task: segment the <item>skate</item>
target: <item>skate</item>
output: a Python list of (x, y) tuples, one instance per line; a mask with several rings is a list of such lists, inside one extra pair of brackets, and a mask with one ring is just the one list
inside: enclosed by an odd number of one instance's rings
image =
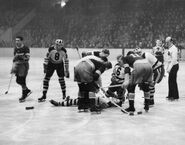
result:
[(150, 99), (149, 104), (150, 107), (153, 107), (154, 105), (154, 99)]
[(23, 90), (23, 93), (21, 98), (19, 98), (19, 101), (20, 103), (25, 102), (26, 98), (32, 93), (31, 90), (27, 89), (28, 90)]
[(102, 109), (101, 108), (100, 106), (95, 105), (90, 108), (91, 113), (96, 112), (94, 113), (100, 114)]
[(42, 97), (38, 98), (38, 102), (45, 102), (46, 98), (47, 97), (43, 95)]
[(125, 109), (127, 112), (135, 112), (135, 108), (133, 107), (129, 107)]
[(145, 103), (144, 108), (145, 112), (148, 112), (150, 103), (150, 100), (149, 99), (145, 99)]

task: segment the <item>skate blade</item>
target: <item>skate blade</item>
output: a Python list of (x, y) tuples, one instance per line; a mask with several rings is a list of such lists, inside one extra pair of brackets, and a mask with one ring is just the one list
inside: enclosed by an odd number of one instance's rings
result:
[(19, 100), (19, 103), (22, 103), (26, 101), (25, 99), (23, 100)]
[(39, 103), (45, 102), (47, 100), (45, 99), (43, 100), (38, 100)]
[(101, 114), (101, 111), (95, 111), (91, 112), (92, 116), (94, 114)]
[(80, 113), (85, 112), (89, 112), (89, 109), (79, 109), (78, 112)]

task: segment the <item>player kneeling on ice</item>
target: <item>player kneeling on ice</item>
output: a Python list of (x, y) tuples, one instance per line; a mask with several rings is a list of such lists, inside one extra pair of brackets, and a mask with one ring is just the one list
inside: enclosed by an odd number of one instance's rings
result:
[(13, 66), (11, 72), (13, 75), (14, 73), (16, 77), (16, 81), (22, 88), (22, 96), (23, 97), (19, 98), (19, 102), (24, 102), (27, 97), (31, 94), (31, 90), (27, 88), (26, 82), (26, 78), (28, 73), (29, 67), (30, 51), (30, 49), (26, 46), (23, 43), (23, 37), (21, 36), (17, 36), (16, 39), (16, 48), (15, 46), (14, 51)]
[[(124, 68), (122, 64), (122, 59), (121, 61), (122, 55), (118, 55), (117, 58), (117, 62), (115, 66), (114, 67), (112, 75), (110, 87), (108, 87), (108, 89), (105, 93), (107, 97), (111, 97), (119, 99), (120, 101), (118, 105), (121, 106), (122, 104), (125, 100), (125, 89), (121, 87), (122, 86), (121, 85), (124, 81), (124, 74), (125, 76)], [(114, 87), (115, 86), (117, 85), (120, 85), (121, 86)], [(111, 87), (112, 85), (113, 87)]]
[[(152, 84), (152, 74), (153, 72), (152, 67), (147, 60), (140, 57), (135, 57), (131, 55), (124, 57), (122, 57), (122, 63), (124, 64), (125, 74), (125, 80), (123, 84), (122, 85), (123, 88), (127, 88), (128, 92), (129, 107), (125, 109), (126, 111), (130, 112), (134, 112), (135, 110), (134, 102), (135, 96), (135, 89), (136, 85), (140, 85), (138, 86), (143, 90), (144, 94), (145, 102), (144, 107), (145, 111), (148, 111), (149, 109), (149, 105), (150, 97), (149, 86), (151, 82)], [(131, 73), (130, 67), (134, 69), (132, 71)], [(130, 74), (130, 78), (129, 76)]]
[(58, 38), (55, 42), (55, 43), (53, 46), (49, 47), (48, 52), (47, 52), (44, 64), (44, 70), (45, 76), (43, 82), (43, 94), (41, 98), (38, 98), (39, 103), (40, 102), (45, 101), (47, 92), (48, 91), (50, 78), (51, 78), (55, 70), (56, 70), (58, 76), (58, 80), (62, 91), (63, 97), (64, 100), (66, 97), (66, 87), (64, 77), (69, 78), (69, 62), (67, 52), (68, 51), (64, 48), (64, 44), (63, 40), (59, 39)]

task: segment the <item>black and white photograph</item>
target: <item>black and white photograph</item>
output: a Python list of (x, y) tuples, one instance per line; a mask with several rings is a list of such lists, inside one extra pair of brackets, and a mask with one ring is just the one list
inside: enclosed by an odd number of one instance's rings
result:
[(185, 0), (0, 0), (0, 145), (185, 145), (185, 140), (185, 27)]

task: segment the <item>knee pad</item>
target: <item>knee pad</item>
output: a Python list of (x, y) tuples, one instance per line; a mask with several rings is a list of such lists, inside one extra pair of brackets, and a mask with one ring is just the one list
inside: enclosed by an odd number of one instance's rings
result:
[(149, 92), (149, 84), (147, 83), (142, 83), (140, 86), (143, 91), (145, 92)]

